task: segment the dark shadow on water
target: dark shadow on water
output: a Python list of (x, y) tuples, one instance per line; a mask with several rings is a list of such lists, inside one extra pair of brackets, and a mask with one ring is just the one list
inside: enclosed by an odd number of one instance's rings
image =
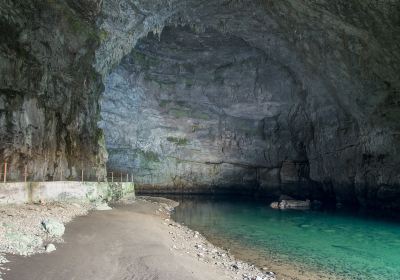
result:
[(237, 255), (248, 261), (260, 266), (267, 265), (272, 262), (281, 263), (299, 264), (300, 269), (314, 269), (318, 271), (325, 271), (329, 274), (336, 274), (347, 279), (395, 279), (393, 275), (400, 275), (400, 220), (398, 215), (390, 215), (386, 212), (327, 208), (319, 210), (298, 211), (294, 210), (274, 210), (269, 207), (271, 201), (248, 196), (226, 195), (161, 195), (179, 202), (172, 218), (200, 232), (217, 245), (231, 250)]
[[(231, 194), (157, 194), (153, 196), (162, 196), (176, 201), (181, 204), (187, 202), (221, 202), (246, 203), (255, 204), (269, 208), (271, 203), (275, 201), (270, 198), (261, 197), (249, 195)], [(390, 211), (378, 209), (369, 209), (354, 207), (349, 207), (337, 208), (333, 205), (325, 205), (319, 209), (307, 210), (283, 210), (289, 212), (316, 212), (325, 213), (333, 215), (355, 217), (361, 219), (386, 221), (387, 222), (400, 223), (400, 212), (396, 211)], [(278, 211), (283, 211), (281, 210), (275, 210)]]

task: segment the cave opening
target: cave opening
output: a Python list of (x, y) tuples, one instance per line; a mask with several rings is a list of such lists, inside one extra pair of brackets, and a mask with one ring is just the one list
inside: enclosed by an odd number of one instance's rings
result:
[(329, 3), (325, 1), (194, 1), (170, 0), (165, 6), (156, 1), (112, 1), (73, 0), (67, 1), (2, 3), (5, 14), (1, 23), (3, 33), (1, 45), (0, 116), (0, 160), (10, 165), (10, 179), (23, 178), (24, 170), (29, 170), (32, 181), (82, 178), (82, 169), (94, 179), (105, 179), (106, 148), (109, 154), (108, 171), (134, 173), (138, 188), (185, 192), (229, 192), (261, 193), (273, 196), (285, 194), (300, 198), (323, 199), (367, 206), (397, 207), (400, 203), (399, 108), (399, 54), (398, 5), (387, 3), (376, 5), (368, 1), (360, 1)]
[[(0, 279), (61, 279), (293, 279), (398, 279), (400, 274), (399, 236), (400, 180), (400, 0), (353, 0), (0, 0)], [(56, 255), (25, 257), (36, 253), (50, 253), (56, 249)], [(62, 238), (69, 221), (64, 244), (55, 246)]]
[[(262, 191), (272, 196), (279, 193), (281, 182), (292, 184), (305, 183), (309, 175), (307, 156), (300, 140), (293, 146), (290, 128), (293, 124), (290, 119), (295, 107), (303, 103), (301, 99), (306, 93), (301, 83), (293, 72), (276, 60), (272, 52), (260, 50), (239, 37), (223, 33), (211, 28), (201, 30), (188, 26), (166, 26), (159, 35), (150, 33), (139, 41), (136, 46), (107, 77), (101, 106), (102, 121), (99, 126), (104, 129), (107, 149), (109, 154), (108, 169), (117, 173), (134, 171), (136, 183), (146, 190), (168, 192), (205, 193), (209, 192), (252, 193)], [(308, 129), (309, 124), (306, 120), (302, 125)], [(310, 194), (299, 194), (302, 198)]]

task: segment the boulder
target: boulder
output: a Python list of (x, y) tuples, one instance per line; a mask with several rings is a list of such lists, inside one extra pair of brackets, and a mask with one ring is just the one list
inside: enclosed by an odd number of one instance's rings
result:
[(61, 237), (64, 233), (65, 231), (65, 227), (63, 223), (55, 219), (47, 219), (42, 221), (42, 225), (45, 231), (50, 235), (54, 237)]
[(310, 200), (303, 201), (301, 200), (282, 200), (279, 204), (279, 208), (282, 209), (310, 209), (311, 205), (311, 204)]
[(291, 209), (306, 210), (311, 208), (311, 204), (310, 200), (302, 201), (304, 200), (298, 200), (292, 199), (290, 200), (283, 200), (280, 202), (274, 202), (270, 204), (270, 207), (274, 209)]
[(270, 204), (270, 207), (274, 209), (279, 209), (279, 202), (274, 202)]

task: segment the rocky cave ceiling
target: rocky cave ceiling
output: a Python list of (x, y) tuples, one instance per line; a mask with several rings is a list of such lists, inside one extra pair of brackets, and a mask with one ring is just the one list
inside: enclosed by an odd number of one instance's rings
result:
[(27, 163), (45, 165), (39, 175), (51, 178), (63, 170), (72, 176), (83, 166), (90, 166), (104, 173), (105, 157), (102, 127), (109, 156), (107, 169), (117, 171), (134, 171), (138, 186), (165, 191), (195, 192), (224, 191), (257, 192), (272, 195), (284, 193), (302, 197), (322, 198), (366, 204), (400, 205), (400, 130), (398, 120), (400, 113), (399, 75), (400, 71), (400, 4), (394, 1), (262, 0), (257, 1), (223, 0), (204, 1), (194, 0), (149, 1), (115, 0), (58, 0), (45, 2), (29, 1), (5, 1), (0, 4), (2, 34), (1, 55), (1, 125), (3, 129), (1, 155), (20, 167)]

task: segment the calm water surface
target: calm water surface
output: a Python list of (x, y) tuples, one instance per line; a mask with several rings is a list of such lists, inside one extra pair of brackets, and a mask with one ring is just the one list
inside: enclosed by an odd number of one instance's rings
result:
[(395, 220), (386, 220), (348, 213), (338, 212), (308, 211), (278, 211), (269, 208), (268, 204), (256, 201), (233, 198), (207, 198), (173, 197), (181, 203), (173, 215), (174, 219), (200, 232), (210, 239), (219, 240), (218, 245), (237, 250), (251, 250), (252, 257), (247, 261), (253, 261), (259, 265), (263, 265), (262, 260), (273, 259), (277, 262), (292, 263), (300, 264), (305, 269), (309, 268), (333, 274), (348, 279), (357, 279), (368, 280), (381, 279), (400, 280), (400, 222)]

